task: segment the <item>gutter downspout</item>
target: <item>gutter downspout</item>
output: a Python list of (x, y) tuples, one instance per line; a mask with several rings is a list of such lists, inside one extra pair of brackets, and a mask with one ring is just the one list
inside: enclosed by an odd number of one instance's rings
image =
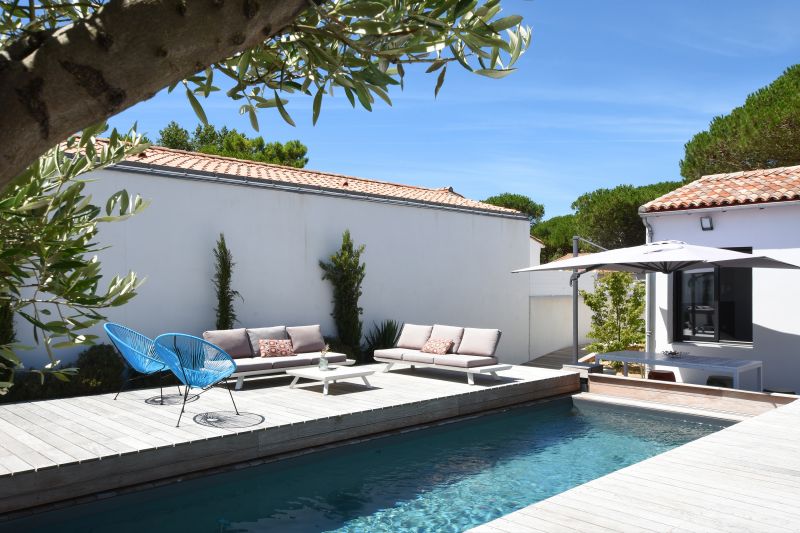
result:
[[(645, 353), (651, 353), (655, 350), (654, 341), (655, 311), (656, 307), (655, 294), (655, 273), (651, 272), (646, 274), (646, 299), (645, 322), (646, 337), (645, 348)], [(642, 213), (640, 213), (644, 225), (646, 229), (646, 243), (653, 243), (654, 234), (654, 230), (647, 217)]]

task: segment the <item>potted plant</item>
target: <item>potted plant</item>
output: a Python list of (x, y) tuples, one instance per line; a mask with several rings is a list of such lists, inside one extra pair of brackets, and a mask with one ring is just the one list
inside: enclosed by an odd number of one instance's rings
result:
[(326, 344), (321, 350), (320, 352), (319, 369), (323, 371), (329, 370), (328, 363), (327, 355), (330, 350), (330, 345)]

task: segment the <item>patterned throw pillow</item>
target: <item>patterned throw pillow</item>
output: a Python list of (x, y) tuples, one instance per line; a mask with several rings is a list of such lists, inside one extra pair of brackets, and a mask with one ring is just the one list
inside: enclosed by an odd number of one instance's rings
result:
[(432, 338), (427, 341), (423, 346), (421, 350), (422, 352), (427, 353), (442, 355), (446, 354), (453, 345), (453, 341), (449, 339), (436, 339)]
[(259, 349), (261, 357), (275, 357), (296, 355), (293, 349), (292, 343), (290, 339), (259, 339)]

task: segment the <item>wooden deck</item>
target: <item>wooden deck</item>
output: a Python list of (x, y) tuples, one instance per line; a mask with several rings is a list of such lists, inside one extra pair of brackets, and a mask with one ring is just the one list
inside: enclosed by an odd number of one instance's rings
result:
[[(526, 366), (530, 366), (542, 368), (557, 369), (561, 369), (564, 364), (572, 364), (574, 361), (573, 348), (570, 344), (570, 346), (551, 352), (525, 363)], [(580, 349), (581, 356), (586, 355), (582, 345)]]
[(301, 382), (296, 389), (289, 389), (290, 377), (249, 380), (234, 396), (240, 412), (264, 416), (264, 421), (251, 427), (231, 429), (203, 426), (194, 421), (194, 416), (210, 412), (233, 412), (228, 391), (216, 387), (188, 405), (180, 428), (175, 427), (180, 405), (150, 405), (144, 401), (157, 395), (158, 389), (124, 392), (116, 402), (111, 394), (5, 405), (0, 407), (0, 514), (18, 510), (312, 447), (577, 391), (580, 383), (576, 373), (518, 366), (501, 373), (501, 381), (477, 375), (475, 386), (468, 386), (464, 375), (429, 369), (399, 370), (370, 376), (371, 389), (366, 388), (359, 378), (331, 385), (330, 395), (323, 396), (321, 383)]
[(645, 532), (685, 531), (690, 532), (733, 531), (797, 531), (800, 523), (800, 508), (796, 503), (800, 497), (800, 455), (797, 444), (800, 440), (800, 402), (796, 401), (659, 455), (602, 477), (473, 529), (472, 533), (523, 532), (626, 531)]

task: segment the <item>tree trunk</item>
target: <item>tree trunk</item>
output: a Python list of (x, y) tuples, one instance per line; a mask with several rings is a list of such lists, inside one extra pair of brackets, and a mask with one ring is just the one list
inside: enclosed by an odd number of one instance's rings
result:
[(15, 42), (0, 55), (0, 191), (40, 155), (70, 135), (152, 97), (156, 92), (240, 51), (250, 48), (280, 32), (311, 4), (306, 0), (112, 0), (88, 20), (61, 28), (51, 34)]

